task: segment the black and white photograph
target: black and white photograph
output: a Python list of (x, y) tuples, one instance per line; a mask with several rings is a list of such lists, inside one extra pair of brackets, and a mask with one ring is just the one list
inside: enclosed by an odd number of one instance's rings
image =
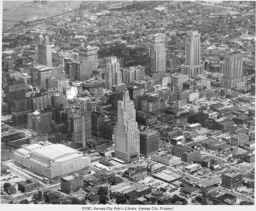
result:
[(256, 1), (192, 0), (183, 1), (173, 0), (157, 1), (127, 0), (112, 1), (52, 0), (2, 0), (1, 5), (1, 65), (1, 199), (0, 207), (2, 211), (44, 210), (48, 209), (90, 211), (173, 211), (181, 209), (234, 209), (253, 210), (255, 200), (255, 16)]

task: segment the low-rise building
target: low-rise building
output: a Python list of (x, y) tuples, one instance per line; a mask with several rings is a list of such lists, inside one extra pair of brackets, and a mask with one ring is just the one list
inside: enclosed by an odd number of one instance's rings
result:
[(27, 179), (26, 181), (22, 181), (17, 183), (18, 185), (18, 190), (20, 190), (22, 192), (30, 192), (38, 189), (39, 187), (39, 182), (33, 179)]
[(180, 157), (182, 161), (189, 163), (196, 162), (202, 161), (201, 160), (201, 156), (200, 151), (183, 146), (179, 145), (177, 145), (173, 147), (172, 152), (174, 155)]
[(242, 183), (242, 173), (234, 170), (230, 170), (232, 171), (228, 171), (222, 174), (222, 186), (223, 186), (227, 188), (232, 189), (237, 187), (241, 185)]
[(68, 194), (72, 192), (76, 191), (83, 187), (83, 176), (78, 174), (76, 174), (67, 176), (61, 178), (61, 191)]
[(154, 162), (158, 162), (165, 165), (170, 166), (177, 165), (181, 163), (181, 158), (167, 153), (163, 154), (159, 153), (156, 153), (151, 155), (151, 160), (156, 161)]
[(133, 181), (137, 181), (143, 179), (147, 176), (147, 168), (142, 166), (137, 166), (139, 167), (132, 167), (125, 171), (123, 175), (125, 176), (123, 177), (126, 177)]

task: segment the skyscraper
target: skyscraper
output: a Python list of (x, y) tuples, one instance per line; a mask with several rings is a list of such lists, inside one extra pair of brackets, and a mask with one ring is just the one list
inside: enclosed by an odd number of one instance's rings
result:
[(187, 76), (192, 77), (202, 73), (201, 57), (200, 42), (200, 34), (196, 31), (191, 31), (187, 34), (186, 38), (185, 49), (185, 64), (182, 68), (182, 74), (189, 75)]
[(73, 141), (77, 143), (81, 143), (84, 148), (86, 145), (86, 141), (90, 139), (91, 139), (92, 135), (91, 120), (91, 111), (86, 110), (84, 109), (78, 108), (77, 110), (73, 110), (69, 111), (68, 116), (68, 131), (71, 133)]
[(79, 77), (78, 75), (79, 80), (87, 80), (92, 72), (96, 70), (98, 70), (98, 52), (97, 54), (98, 48), (94, 46), (88, 46), (86, 47), (81, 47), (79, 50), (79, 58), (80, 62)]
[(223, 80), (223, 86), (227, 88), (233, 88), (238, 87), (236, 88), (241, 88), (245, 86), (245, 81), (243, 75), (243, 68), (242, 55), (239, 53), (234, 52), (229, 54), (228, 54), (225, 59), (223, 67), (223, 71), (224, 75)]
[(33, 86), (38, 87), (41, 89), (48, 90), (50, 88), (49, 85), (49, 80), (52, 76), (52, 67), (48, 67), (43, 65), (35, 65), (32, 69), (31, 67), (32, 84)]
[(38, 63), (42, 65), (49, 66), (47, 67), (52, 67), (52, 56), (51, 45), (49, 44), (49, 40), (48, 36), (46, 36), (40, 35), (38, 45)]
[(137, 80), (136, 81), (142, 80), (145, 75), (145, 67), (139, 65), (137, 66), (131, 66), (127, 68), (123, 68), (122, 71), (123, 79), (123, 83), (125, 83), (128, 87), (133, 81)]
[(116, 57), (110, 57), (107, 59), (106, 70), (105, 81), (105, 85), (107, 89), (112, 90), (113, 86), (113, 85), (117, 85), (117, 86), (121, 85), (122, 81), (122, 75), (120, 69), (120, 65)]
[(138, 129), (138, 125), (136, 121), (136, 112), (134, 107), (134, 103), (130, 99), (128, 91), (125, 91), (123, 95), (123, 99), (122, 101), (118, 101), (118, 118), (117, 123), (115, 129), (115, 155), (119, 158), (129, 162), (135, 159), (139, 156), (140, 150), (140, 134)]
[(166, 58), (165, 39), (165, 35), (160, 33), (154, 36), (154, 40), (151, 42), (150, 47), (150, 71), (151, 73), (164, 72), (162, 73), (166, 72)]

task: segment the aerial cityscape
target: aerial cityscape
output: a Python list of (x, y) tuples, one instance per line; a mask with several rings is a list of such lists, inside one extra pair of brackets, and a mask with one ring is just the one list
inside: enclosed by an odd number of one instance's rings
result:
[(77, 1), (31, 0), (29, 1), (3, 1), (1, 123), (1, 204), (15, 204), (146, 205), (254, 205), (255, 187), (255, 1), (130, 1)]

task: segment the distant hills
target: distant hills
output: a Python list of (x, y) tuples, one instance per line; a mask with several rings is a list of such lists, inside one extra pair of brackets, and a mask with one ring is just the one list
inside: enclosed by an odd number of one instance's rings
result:
[[(24, 22), (37, 19), (38, 18), (45, 18), (53, 16), (63, 12), (67, 7), (66, 1), (55, 1), (49, 0), (45, 3), (39, 3), (39, 1), (36, 2), (32, 0), (30, 1), (4, 1), (3, 4), (3, 31), (21, 22)], [(74, 8), (78, 8), (81, 2), (82, 1), (71, 1), (70, 5), (69, 3), (69, 8), (73, 9)]]

